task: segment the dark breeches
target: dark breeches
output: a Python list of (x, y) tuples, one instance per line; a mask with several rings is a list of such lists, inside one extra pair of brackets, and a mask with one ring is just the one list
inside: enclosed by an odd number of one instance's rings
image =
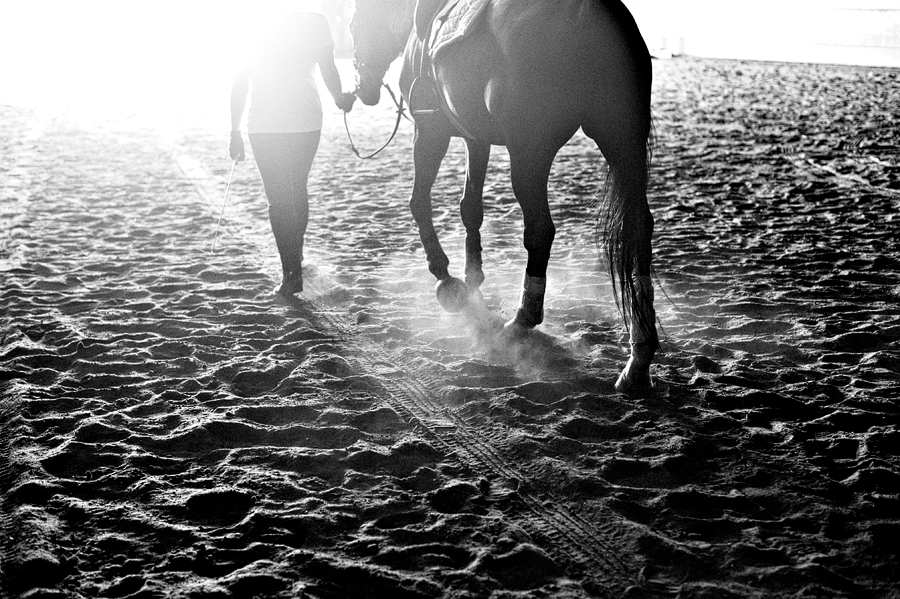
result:
[(249, 139), (267, 195), (270, 222), (279, 252), (284, 273), (300, 273), (303, 256), (303, 244), (309, 216), (307, 181), (320, 139), (320, 131), (296, 133), (251, 133)]

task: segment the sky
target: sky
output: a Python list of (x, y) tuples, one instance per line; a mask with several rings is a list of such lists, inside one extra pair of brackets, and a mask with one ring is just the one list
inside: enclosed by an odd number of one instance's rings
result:
[[(153, 115), (159, 120), (185, 113), (198, 114), (229, 124), (221, 112), (227, 110), (232, 73), (245, 52), (254, 21), (281, 8), (316, 9), (321, 0), (0, 0), (0, 91), (0, 102), (29, 105), (51, 112), (63, 110), (85, 116)], [(204, 105), (214, 110), (201, 110)]]

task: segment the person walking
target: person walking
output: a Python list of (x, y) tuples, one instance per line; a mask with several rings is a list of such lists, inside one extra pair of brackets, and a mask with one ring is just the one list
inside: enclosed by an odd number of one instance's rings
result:
[(309, 217), (308, 178), (320, 139), (323, 115), (315, 71), (317, 64), (323, 81), (338, 108), (346, 112), (352, 110), (355, 94), (342, 91), (341, 79), (334, 60), (334, 43), (326, 18), (314, 12), (291, 12), (281, 16), (259, 36), (249, 57), (235, 74), (231, 95), (231, 138), (228, 152), (232, 160), (241, 161), (246, 157), (241, 128), (248, 96), (250, 100), (247, 128), (249, 140), (263, 183), (268, 203), (268, 214), (282, 266), (283, 276), (277, 294), (292, 295), (303, 290), (302, 270), (304, 239)]

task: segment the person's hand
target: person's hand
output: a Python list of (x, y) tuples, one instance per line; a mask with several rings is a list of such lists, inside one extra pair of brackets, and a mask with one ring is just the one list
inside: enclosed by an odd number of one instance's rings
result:
[(341, 110), (345, 112), (349, 112), (352, 108), (356, 98), (355, 94), (351, 92), (344, 92), (340, 97), (335, 100), (335, 105)]
[(245, 159), (245, 151), (242, 136), (240, 131), (232, 131), (229, 147), (229, 154), (231, 159), (235, 161), (241, 161)]

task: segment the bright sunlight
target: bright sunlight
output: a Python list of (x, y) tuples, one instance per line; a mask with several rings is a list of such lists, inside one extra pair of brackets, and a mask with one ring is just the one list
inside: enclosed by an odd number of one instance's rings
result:
[(0, 51), (5, 58), (0, 65), (0, 102), (25, 103), (55, 112), (62, 111), (84, 117), (135, 115), (163, 117), (178, 114), (190, 114), (205, 105), (198, 113), (227, 122), (220, 112), (225, 110), (234, 63), (246, 49), (249, 32), (257, 18), (272, 10), (289, 7), (318, 9), (318, 2), (211, 0), (157, 0), (152, 2), (111, 0), (31, 0), (27, 2), (5, 2), (0, 5)]

